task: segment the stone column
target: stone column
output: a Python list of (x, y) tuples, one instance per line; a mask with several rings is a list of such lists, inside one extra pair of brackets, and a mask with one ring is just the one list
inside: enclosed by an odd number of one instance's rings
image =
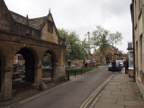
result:
[(54, 81), (61, 81), (65, 80), (66, 75), (65, 68), (65, 58), (64, 60), (65, 56), (65, 49), (63, 48), (59, 48), (61, 49), (57, 52), (59, 53), (55, 53), (58, 55), (56, 55), (57, 59), (57, 63), (55, 63), (54, 70), (55, 68), (54, 75)]
[(4, 100), (8, 100), (12, 98), (12, 74), (13, 68), (11, 67), (6, 67), (2, 70), (4, 73), (4, 77), (2, 83), (2, 90), (4, 98)]
[(55, 66), (54, 77), (53, 81), (56, 82), (60, 81), (64, 81), (66, 76), (65, 70), (65, 66), (64, 68), (63, 66), (58, 64), (57, 62)]
[(58, 71), (59, 69), (58, 68), (59, 64), (57, 63), (55, 63), (53, 68), (54, 68), (53, 72), (53, 76), (52, 81), (57, 82), (58, 78)]
[(41, 85), (42, 79), (42, 66), (43, 65), (39, 64), (35, 66), (35, 73), (34, 80), (37, 88), (39, 88), (40, 83)]

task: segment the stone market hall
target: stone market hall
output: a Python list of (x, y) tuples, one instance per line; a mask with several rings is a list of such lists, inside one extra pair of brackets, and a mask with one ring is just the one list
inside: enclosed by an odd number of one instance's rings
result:
[[(50, 10), (47, 16), (32, 19), (28, 18), (28, 15), (25, 17), (9, 10), (4, 1), (5, 0), (0, 0), (0, 97), (5, 100), (10, 99), (13, 97), (13, 91), (17, 90), (16, 84), (20, 88), (27, 87), (22, 83), (26, 83), (30, 86), (36, 85), (35, 86), (35, 88), (38, 88), (43, 81), (43, 58), (46, 54), (50, 55), (51, 64), (47, 66), (47, 67), (50, 72), (50, 76), (52, 81), (57, 81), (64, 80), (65, 78), (65, 51), (66, 47), (64, 39), (60, 38)], [(21, 69), (17, 70), (15, 67), (19, 65)]]

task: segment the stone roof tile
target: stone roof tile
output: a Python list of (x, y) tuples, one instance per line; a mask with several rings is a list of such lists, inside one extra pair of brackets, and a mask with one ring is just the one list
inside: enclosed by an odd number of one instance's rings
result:
[(23, 16), (18, 14), (11, 11), (10, 12), (10, 13), (15, 22), (16, 22), (26, 25), (26, 21), (27, 21), (26, 17)]
[(31, 19), (29, 21), (29, 26), (36, 29), (41, 30), (41, 29), (44, 25), (47, 19), (47, 16), (42, 17), (33, 19)]
[(27, 25), (27, 21), (28, 22), (30, 27), (35, 28), (33, 29), (41, 30), (41, 29), (44, 25), (47, 19), (47, 16), (36, 18), (32, 19), (28, 19), (28, 18), (18, 14), (11, 11), (10, 10), (11, 15), (15, 22), (17, 22), (24, 25)]

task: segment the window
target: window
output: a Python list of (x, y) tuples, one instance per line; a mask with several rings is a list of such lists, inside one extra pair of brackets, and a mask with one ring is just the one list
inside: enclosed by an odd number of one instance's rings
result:
[(54, 24), (50, 21), (48, 21), (48, 32), (53, 33), (53, 26)]

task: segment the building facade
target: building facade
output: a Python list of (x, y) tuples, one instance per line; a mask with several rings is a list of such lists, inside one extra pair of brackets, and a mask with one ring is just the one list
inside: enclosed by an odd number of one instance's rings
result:
[(133, 39), (134, 55), (134, 70), (135, 80), (144, 98), (144, 0), (132, 0), (132, 4), (130, 5), (131, 13), (132, 22), (133, 34)]
[[(40, 87), (41, 83), (43, 83), (42, 78), (42, 71), (43, 61), (42, 59), (46, 53), (51, 55), (52, 66), (51, 73), (51, 77), (53, 81), (57, 81), (64, 80), (65, 78), (65, 48), (66, 50), (65, 40), (59, 37), (59, 35), (54, 21), (51, 13), (50, 10), (47, 16), (37, 18), (29, 19), (28, 16), (25, 17), (9, 10), (8, 9), (4, 1), (5, 0), (0, 0), (0, 100), (1, 98), (5, 100), (12, 98), (13, 91), (17, 90), (17, 86), (21, 88), (27, 87), (27, 85), (25, 87), (24, 84), (29, 84), (31, 86), (35, 85), (36, 88)], [(21, 79), (15, 80), (13, 76), (16, 72), (14, 72), (14, 64), (18, 63), (16, 55), (20, 55), (23, 57), (19, 57), (19, 64), (24, 65), (24, 72), (21, 74), (24, 74)], [(19, 83), (19, 85), (15, 85), (17, 84), (15, 83)]]
[(94, 50), (93, 57), (94, 59), (96, 64), (100, 65), (103, 64), (107, 64), (113, 61), (114, 60), (124, 60), (128, 57), (127, 56), (126, 54), (121, 54), (123, 53), (116, 48), (110, 45), (108, 49), (106, 51), (105, 49), (105, 54), (103, 55), (101, 51), (99, 50), (101, 49), (99, 49), (95, 51)]
[(133, 55), (133, 43), (131, 42), (128, 43), (128, 49), (127, 47), (128, 53), (128, 62), (129, 66), (128, 69), (128, 73), (130, 77), (134, 77), (134, 70), (133, 72), (134, 68)]

